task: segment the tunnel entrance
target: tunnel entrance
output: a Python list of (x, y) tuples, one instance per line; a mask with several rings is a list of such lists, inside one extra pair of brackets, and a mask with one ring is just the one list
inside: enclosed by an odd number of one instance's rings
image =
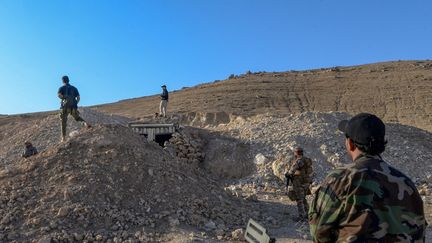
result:
[(153, 140), (161, 146), (164, 147), (164, 143), (170, 139), (172, 138), (172, 134), (158, 134), (160, 135), (155, 135), (155, 140)]
[(169, 140), (172, 136), (172, 134), (176, 132), (176, 128), (178, 128), (173, 124), (167, 124), (147, 123), (141, 122), (137, 121), (139, 122), (133, 122), (129, 123), (129, 127), (135, 132), (146, 137), (148, 141), (154, 141), (163, 147), (165, 142)]

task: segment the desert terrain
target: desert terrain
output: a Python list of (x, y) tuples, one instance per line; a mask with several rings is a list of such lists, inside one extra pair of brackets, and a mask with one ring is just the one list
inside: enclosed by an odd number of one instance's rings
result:
[[(94, 126), (88, 130), (70, 119), (68, 123), (69, 140), (60, 144), (60, 122), (56, 111), (8, 116), (0, 116), (0, 242), (242, 242), (246, 224), (250, 217), (263, 225), (278, 242), (311, 242), (307, 223), (295, 221), (296, 206), (285, 194), (283, 175), (294, 147), (301, 146), (314, 162), (313, 191), (331, 169), (349, 162), (343, 146), (344, 135), (336, 131), (337, 123), (359, 112), (374, 112), (386, 122), (388, 144), (382, 158), (412, 178), (423, 198), (427, 220), (432, 222), (432, 61), (398, 61), (349, 67), (335, 67), (301, 71), (248, 73), (171, 92), (168, 108), (169, 118), (151, 118), (158, 109), (158, 95), (120, 101), (116, 103), (80, 108), (81, 115)], [(140, 136), (127, 127), (128, 122), (135, 121), (178, 124), (178, 130), (163, 147)], [(31, 141), (39, 150), (39, 154), (26, 159), (21, 157), (25, 140)], [(427, 242), (432, 238), (432, 230), (430, 225), (427, 230)]]

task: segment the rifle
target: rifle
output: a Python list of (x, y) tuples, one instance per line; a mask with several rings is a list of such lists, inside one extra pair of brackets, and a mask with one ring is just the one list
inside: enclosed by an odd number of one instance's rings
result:
[(292, 175), (291, 175), (287, 173), (285, 173), (286, 185), (286, 186), (287, 191), (289, 186), (290, 180), (292, 183)]

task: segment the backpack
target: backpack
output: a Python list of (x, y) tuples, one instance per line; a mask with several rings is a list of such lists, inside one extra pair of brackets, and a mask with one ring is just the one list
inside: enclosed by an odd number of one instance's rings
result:
[(64, 98), (62, 101), (62, 108), (75, 108), (77, 104), (77, 103), (73, 88), (72, 86), (66, 86), (64, 97)]

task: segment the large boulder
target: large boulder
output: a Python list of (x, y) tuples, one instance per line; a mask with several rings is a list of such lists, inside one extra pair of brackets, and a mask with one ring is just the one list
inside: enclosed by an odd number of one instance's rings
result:
[(288, 171), (289, 167), (289, 161), (292, 159), (287, 156), (283, 155), (278, 155), (276, 159), (277, 160), (274, 160), (272, 164), (272, 168), (273, 174), (277, 177), (282, 180), (285, 180), (285, 173)]

